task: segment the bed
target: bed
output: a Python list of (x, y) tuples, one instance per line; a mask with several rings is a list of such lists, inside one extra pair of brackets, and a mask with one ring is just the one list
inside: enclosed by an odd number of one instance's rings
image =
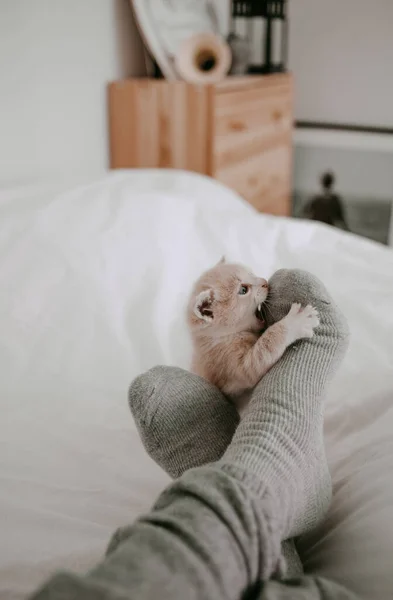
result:
[(334, 483), (334, 500), (326, 522), (302, 542), (301, 549), (306, 569), (332, 577), (375, 599), (393, 597), (390, 558), (393, 554), (393, 378), (393, 251), (377, 244), (319, 224), (258, 214), (235, 194), (212, 179), (182, 171), (117, 171), (94, 181), (0, 190), (0, 404), (0, 530), (3, 538), (0, 553), (0, 597), (4, 600), (23, 598), (58, 567), (84, 571), (99, 560), (113, 531), (147, 509), (169, 478), (145, 455), (127, 406), (127, 388), (133, 377), (157, 363), (188, 367), (191, 346), (184, 322), (184, 304), (193, 279), (222, 256), (245, 263), (266, 278), (282, 266), (306, 268), (323, 279), (348, 318), (353, 335), (349, 353), (330, 390), (326, 408), (326, 442)]

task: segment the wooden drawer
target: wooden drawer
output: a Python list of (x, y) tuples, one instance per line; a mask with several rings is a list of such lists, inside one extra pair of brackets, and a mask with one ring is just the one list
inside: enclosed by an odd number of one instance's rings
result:
[(292, 156), (291, 140), (292, 132), (292, 88), (290, 78), (273, 77), (261, 79), (255, 84), (237, 89), (225, 90), (215, 96), (213, 124), (213, 176), (235, 190), (259, 210), (276, 214), (290, 214), (290, 195)]
[[(268, 94), (249, 100), (249, 95), (242, 92), (230, 94), (230, 104), (223, 107), (219, 96), (216, 102), (214, 120), (214, 137), (213, 141), (214, 147), (214, 169), (221, 168), (262, 152), (274, 146), (286, 143), (291, 133), (292, 127), (291, 100), (289, 94), (282, 95)], [(225, 102), (229, 99), (224, 97)]]
[(243, 131), (257, 124), (269, 122), (277, 123), (282, 119), (291, 115), (292, 109), (292, 93), (290, 84), (290, 80), (285, 79), (282, 83), (267, 86), (263, 84), (249, 88), (237, 89), (216, 94), (215, 103), (216, 133), (220, 134)]
[(292, 152), (288, 144), (283, 144), (250, 156), (236, 163), (225, 166), (216, 171), (215, 176), (218, 180), (235, 190), (248, 201), (258, 210), (278, 215), (284, 215), (289, 214), (289, 204), (291, 181), (291, 172)]

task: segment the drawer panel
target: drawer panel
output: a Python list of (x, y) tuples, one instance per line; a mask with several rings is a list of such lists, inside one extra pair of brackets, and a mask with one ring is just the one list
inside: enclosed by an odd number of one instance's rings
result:
[(216, 132), (220, 134), (232, 133), (242, 131), (255, 125), (261, 122), (265, 122), (271, 118), (278, 122), (285, 115), (290, 114), (292, 105), (292, 99), (289, 87), (286, 87), (281, 91), (274, 89), (262, 93), (258, 89), (254, 90), (241, 90), (223, 95), (217, 95), (215, 98), (215, 110)]
[(217, 107), (219, 111), (224, 111), (228, 107), (232, 107), (235, 101), (240, 104), (245, 104), (269, 95), (276, 96), (291, 96), (293, 87), (292, 78), (290, 74), (280, 74), (282, 75), (239, 77), (227, 78), (223, 84), (216, 86), (216, 95)]
[(292, 129), (292, 100), (290, 88), (287, 84), (281, 91), (275, 87), (266, 90), (262, 95), (260, 89), (241, 90), (217, 96), (215, 101), (214, 112), (214, 134), (213, 139), (214, 169), (220, 169), (253, 155), (258, 154), (276, 145), (284, 144), (286, 139), (290, 136)]
[(221, 182), (235, 190), (261, 212), (267, 212), (278, 215), (289, 215), (290, 211), (292, 152), (290, 144), (284, 144), (267, 151), (252, 156), (235, 164), (216, 169), (215, 177)]

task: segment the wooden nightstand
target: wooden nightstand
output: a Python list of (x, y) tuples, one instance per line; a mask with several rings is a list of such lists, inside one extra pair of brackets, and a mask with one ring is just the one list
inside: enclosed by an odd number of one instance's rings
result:
[(278, 215), (289, 215), (291, 210), (292, 125), (292, 78), (290, 73), (266, 76), (231, 77), (216, 86), (196, 86), (181, 82), (169, 82), (162, 80), (142, 79), (114, 82), (109, 85), (109, 112), (111, 168), (176, 168), (194, 171), (212, 176), (235, 190), (260, 211)]

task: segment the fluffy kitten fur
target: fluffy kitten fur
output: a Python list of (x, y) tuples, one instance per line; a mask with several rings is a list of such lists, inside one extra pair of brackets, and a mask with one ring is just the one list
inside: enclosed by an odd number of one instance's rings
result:
[(234, 398), (241, 396), (253, 388), (267, 371), (281, 358), (287, 347), (299, 339), (312, 337), (314, 329), (319, 323), (317, 312), (312, 306), (302, 308), (300, 304), (293, 304), (287, 316), (261, 333), (264, 328), (262, 313), (258, 307), (265, 302), (268, 295), (268, 282), (264, 279), (258, 278), (244, 266), (236, 264), (227, 264), (223, 258), (217, 265), (203, 274), (198, 280), (193, 288), (188, 307), (188, 322), (193, 342), (193, 357), (191, 370), (214, 384), (226, 394)]

